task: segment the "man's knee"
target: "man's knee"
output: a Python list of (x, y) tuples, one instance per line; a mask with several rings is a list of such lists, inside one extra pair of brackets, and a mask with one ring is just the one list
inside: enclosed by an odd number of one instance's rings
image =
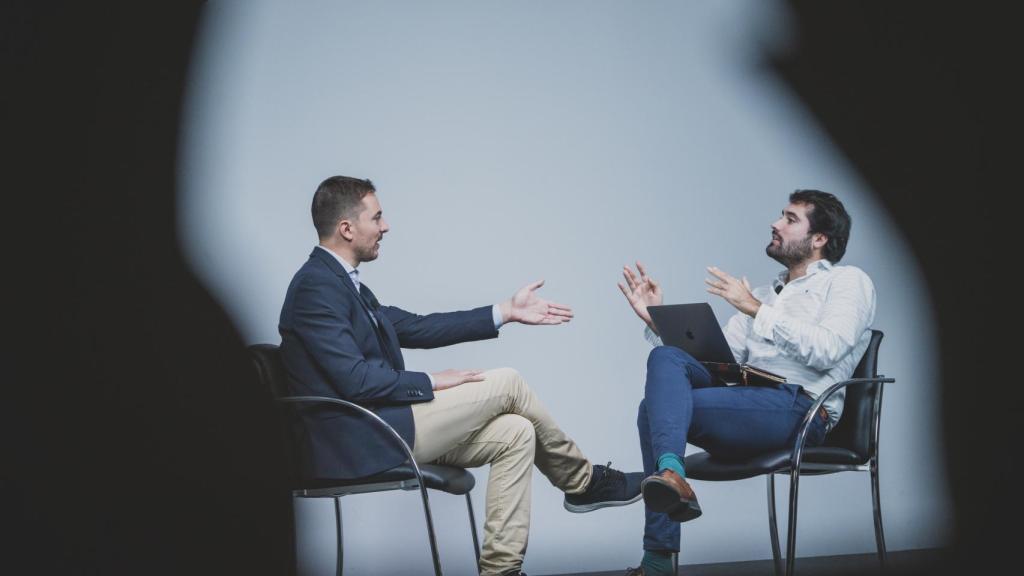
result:
[(647, 366), (649, 370), (657, 366), (666, 364), (675, 365), (681, 365), (695, 360), (689, 354), (679, 348), (672, 346), (655, 346), (648, 355)]
[(503, 414), (496, 419), (501, 425), (505, 442), (507, 442), (510, 448), (523, 449), (529, 451), (532, 455), (536, 441), (535, 430), (533, 424), (525, 417), (515, 414)]
[(503, 393), (513, 397), (523, 392), (528, 390), (528, 386), (522, 375), (514, 368), (504, 367), (488, 371), (486, 375), (486, 380)]

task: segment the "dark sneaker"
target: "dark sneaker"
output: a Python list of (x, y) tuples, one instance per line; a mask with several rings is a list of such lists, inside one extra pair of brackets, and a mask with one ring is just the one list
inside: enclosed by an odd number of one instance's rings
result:
[(694, 492), (685, 479), (670, 469), (666, 469), (644, 479), (641, 486), (644, 500), (647, 508), (655, 512), (666, 512), (672, 521), (683, 522), (694, 519), (700, 516), (702, 512)]
[(566, 510), (576, 513), (583, 513), (606, 507), (627, 505), (638, 501), (642, 497), (640, 485), (644, 475), (640, 472), (626, 473), (611, 468), (611, 461), (606, 466), (594, 465), (591, 480), (587, 488), (583, 493), (570, 495), (566, 493), (563, 504)]

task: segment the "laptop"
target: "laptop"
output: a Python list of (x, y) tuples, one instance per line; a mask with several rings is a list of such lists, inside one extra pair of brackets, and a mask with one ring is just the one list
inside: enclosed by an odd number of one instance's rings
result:
[(682, 349), (701, 362), (737, 363), (713, 311), (709, 303), (695, 303), (693, 304), (680, 304), (649, 306), (648, 310), (662, 340), (666, 344)]
[(726, 382), (734, 382), (746, 385), (776, 386), (787, 381), (785, 377), (745, 364), (738, 364), (711, 307), (707, 302), (706, 303), (682, 304), (649, 306), (648, 310), (661, 338), (663, 343), (680, 348), (702, 363), (712, 375)]

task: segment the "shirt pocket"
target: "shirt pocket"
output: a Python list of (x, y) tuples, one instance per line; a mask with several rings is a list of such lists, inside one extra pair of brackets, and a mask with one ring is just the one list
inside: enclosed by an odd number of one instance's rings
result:
[(787, 315), (793, 318), (810, 322), (817, 322), (820, 318), (825, 302), (824, 295), (816, 291), (808, 289), (804, 289), (790, 295), (786, 298), (784, 307)]

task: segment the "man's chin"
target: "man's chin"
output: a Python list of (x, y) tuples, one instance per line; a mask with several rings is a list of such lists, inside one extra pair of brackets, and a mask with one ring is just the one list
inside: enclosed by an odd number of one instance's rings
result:
[(787, 267), (789, 266), (788, 260), (773, 246), (770, 243), (766, 248), (765, 252), (767, 256), (768, 256), (780, 264)]
[(367, 262), (372, 261), (377, 259), (379, 255), (379, 249), (374, 249), (374, 250), (359, 254), (359, 262)]

